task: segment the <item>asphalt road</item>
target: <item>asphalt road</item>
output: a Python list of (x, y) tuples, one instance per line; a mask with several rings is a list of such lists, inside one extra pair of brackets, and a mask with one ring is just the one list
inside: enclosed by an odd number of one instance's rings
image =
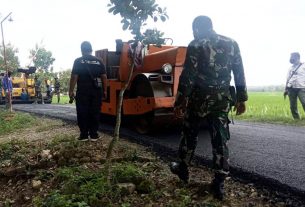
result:
[[(298, 127), (278, 125), (242, 122), (235, 121), (235, 125), (230, 125), (231, 137), (229, 144), (230, 150), (230, 163), (233, 169), (241, 169), (245, 172), (263, 177), (280, 183), (303, 193), (305, 192), (305, 127)], [(12, 106), (16, 110), (25, 111), (33, 113), (38, 113), (43, 115), (56, 117), (67, 120), (76, 121), (76, 113), (74, 105), (54, 105), (47, 104), (43, 105), (39, 104), (20, 104)], [(178, 147), (180, 136), (180, 129), (176, 128), (160, 132), (156, 132), (148, 136), (140, 136), (125, 128), (121, 128), (121, 134), (133, 133), (133, 136), (139, 137), (152, 145), (156, 144), (162, 146), (166, 150), (176, 151)], [(211, 147), (209, 135), (206, 130), (202, 130), (199, 137), (198, 146), (196, 150), (196, 156), (203, 158), (207, 160), (211, 160)], [(113, 130), (113, 126), (103, 123), (100, 129), (109, 131)]]

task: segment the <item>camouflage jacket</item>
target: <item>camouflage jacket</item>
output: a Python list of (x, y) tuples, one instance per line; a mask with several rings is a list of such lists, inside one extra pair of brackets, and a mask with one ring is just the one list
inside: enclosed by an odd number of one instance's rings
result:
[(40, 92), (41, 90), (41, 82), (38, 78), (36, 81), (35, 79), (35, 85), (34, 83), (35, 89), (35, 90)]
[(176, 97), (175, 106), (181, 106), (186, 99), (190, 100), (195, 98), (197, 102), (205, 102), (208, 96), (212, 104), (218, 100), (223, 100), (227, 101), (231, 99), (229, 88), (231, 80), (231, 73), (233, 70), (234, 79), (236, 90), (236, 98), (238, 102), (247, 101), (248, 97), (247, 92), (243, 65), (242, 60), (237, 42), (227, 37), (219, 35), (212, 31), (211, 34), (203, 39), (195, 39), (188, 45), (184, 67), (179, 80), (178, 92)]
[(60, 82), (59, 81), (55, 81), (55, 87), (54, 85), (55, 89), (55, 90), (59, 90), (60, 88)]

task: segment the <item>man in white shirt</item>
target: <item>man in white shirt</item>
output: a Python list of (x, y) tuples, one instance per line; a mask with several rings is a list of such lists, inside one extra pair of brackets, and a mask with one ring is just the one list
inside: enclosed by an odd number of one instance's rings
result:
[(300, 119), (300, 117), (297, 106), (297, 98), (299, 98), (305, 112), (305, 64), (300, 62), (300, 54), (297, 52), (293, 52), (295, 53), (291, 53), (290, 62), (292, 64), (287, 75), (286, 87), (285, 89), (284, 96), (288, 95), (289, 96), (290, 104), (290, 108), (292, 115), (294, 119)]

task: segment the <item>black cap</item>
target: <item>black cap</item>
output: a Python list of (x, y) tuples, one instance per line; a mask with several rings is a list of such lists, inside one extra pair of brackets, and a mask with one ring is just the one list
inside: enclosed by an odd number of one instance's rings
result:
[(86, 41), (85, 41), (81, 43), (81, 51), (84, 52), (92, 52), (92, 47), (90, 42)]

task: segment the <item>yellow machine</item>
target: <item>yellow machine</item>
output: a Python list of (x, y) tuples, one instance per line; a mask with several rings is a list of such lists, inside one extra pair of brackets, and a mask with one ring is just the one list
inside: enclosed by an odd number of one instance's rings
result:
[[(37, 68), (33, 67), (28, 68), (30, 69), (18, 69), (18, 76), (12, 76), (12, 83), (13, 87), (12, 96), (12, 102), (15, 103), (33, 103), (35, 100), (35, 82), (34, 78), (30, 77), (30, 75), (35, 73)], [(52, 99), (52, 98), (42, 94), (45, 103), (51, 103)], [(26, 99), (22, 99), (21, 95), (23, 91), (27, 94), (27, 98)], [(4, 100), (5, 96), (3, 89), (2, 92), (2, 100)], [(41, 96), (38, 100), (38, 102), (41, 102)]]
[(25, 73), (20, 76), (21, 77), (14, 76), (16, 77), (12, 77), (13, 90), (12, 93), (12, 101), (15, 102), (20, 100), (21, 102), (21, 98), (22, 88), (28, 95), (28, 101), (31, 102), (35, 100), (35, 90), (34, 79), (29, 77), (28, 74)]

